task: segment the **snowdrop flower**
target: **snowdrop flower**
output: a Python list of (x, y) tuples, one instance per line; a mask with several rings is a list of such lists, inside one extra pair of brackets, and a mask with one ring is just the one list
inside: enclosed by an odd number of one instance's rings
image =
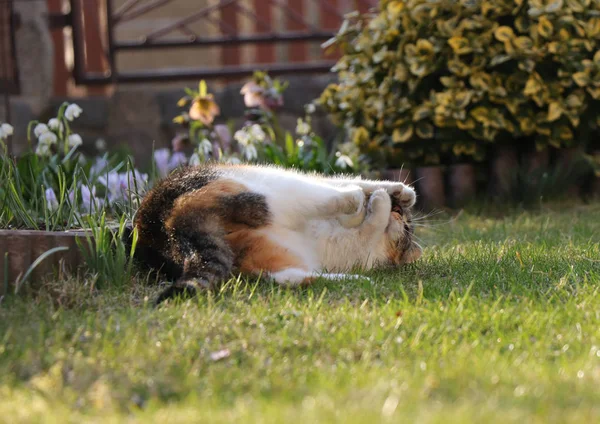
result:
[(47, 209), (51, 211), (55, 211), (57, 209), (59, 205), (57, 197), (53, 189), (49, 188), (45, 190), (45, 197), (46, 201)]
[(234, 135), (234, 139), (240, 144), (243, 146), (250, 144), (250, 137), (248, 133), (243, 129), (236, 131)]
[(82, 110), (78, 105), (73, 103), (69, 105), (66, 109), (64, 114), (65, 118), (69, 121), (73, 121), (76, 117), (77, 119), (83, 111)]
[(43, 144), (41, 143), (37, 145), (35, 154), (42, 157), (45, 156), (50, 156), (50, 146), (47, 144)]
[(205, 138), (200, 142), (199, 149), (203, 154), (205, 158), (206, 157), (212, 152), (213, 148), (212, 144), (208, 139)]
[(191, 157), (189, 161), (189, 165), (192, 166), (198, 166), (202, 163), (201, 162), (199, 155), (196, 153), (194, 153)]
[(174, 153), (173, 153), (168, 163), (169, 172), (181, 166), (186, 164), (188, 161), (186, 155), (182, 152), (176, 152)]
[(300, 118), (299, 117), (297, 123), (296, 132), (297, 134), (303, 136), (308, 135), (311, 129), (311, 126), (306, 122), (305, 122)]
[(44, 132), (39, 138), (39, 144), (44, 144), (48, 145), (56, 143), (58, 139), (56, 135), (52, 132)]
[(315, 113), (316, 109), (314, 104), (312, 103), (310, 103), (305, 106), (305, 110), (307, 114), (311, 114)]
[(349, 156), (340, 154), (337, 159), (335, 163), (336, 166), (342, 169), (346, 169), (348, 167), (354, 167), (353, 162)]
[(74, 148), (79, 146), (82, 145), (83, 142), (81, 136), (78, 134), (72, 134), (68, 136), (68, 145), (70, 148)]
[(107, 144), (106, 146), (106, 141), (102, 138), (98, 138), (95, 142), (95, 146), (98, 151), (102, 151), (106, 150)]
[(39, 138), (42, 135), (50, 131), (47, 125), (46, 125), (42, 123), (38, 123), (34, 128), (34, 132), (35, 136)]
[(14, 129), (11, 125), (7, 123), (4, 123), (0, 125), (0, 139), (3, 139), (7, 137), (12, 135), (14, 131)]
[(252, 144), (248, 144), (250, 145), (245, 146), (243, 150), (243, 152), (247, 160), (250, 161), (257, 158), (259, 156), (258, 155), (256, 147)]
[(54, 130), (58, 130), (62, 131), (63, 129), (63, 125), (57, 118), (53, 118), (48, 121), (48, 125), (49, 129)]
[(253, 124), (250, 128), (250, 134), (251, 138), (255, 141), (261, 142), (265, 140), (266, 139), (266, 135), (262, 128), (259, 124)]
[(164, 178), (168, 175), (169, 171), (169, 164), (170, 152), (168, 148), (164, 148), (154, 151), (154, 159), (159, 175)]
[(226, 162), (227, 163), (236, 165), (241, 163), (241, 160), (238, 158), (234, 156), (233, 156), (229, 158), (228, 158)]

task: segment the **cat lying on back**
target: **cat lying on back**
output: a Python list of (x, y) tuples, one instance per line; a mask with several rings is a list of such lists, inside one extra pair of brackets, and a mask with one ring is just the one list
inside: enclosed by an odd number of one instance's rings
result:
[(134, 222), (138, 230), (136, 257), (151, 268), (158, 269), (174, 283), (159, 296), (158, 302), (175, 295), (213, 288), (239, 272), (252, 275), (266, 274), (282, 285), (293, 286), (308, 284), (320, 276), (334, 281), (358, 277), (342, 274), (356, 267), (366, 270), (378, 266), (396, 266), (414, 261), (421, 256), (421, 248), (414, 242), (410, 211), (417, 198), (413, 189), (400, 182), (362, 180), (309, 175), (273, 167), (246, 166), (213, 164), (178, 170), (156, 185), (142, 201)]

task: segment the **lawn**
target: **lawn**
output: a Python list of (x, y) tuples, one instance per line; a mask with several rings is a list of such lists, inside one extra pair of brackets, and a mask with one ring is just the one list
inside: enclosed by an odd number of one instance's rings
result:
[(50, 283), (35, 295), (5, 298), (0, 306), (0, 421), (5, 422), (331, 422), (358, 423), (393, 420), (425, 422), (596, 422), (600, 421), (600, 204), (567, 206), (551, 205), (534, 212), (518, 212), (494, 218), (463, 213), (455, 217), (439, 215), (423, 222), (417, 233), (427, 245), (420, 263), (395, 271), (371, 273), (375, 283), (353, 282), (338, 284), (322, 281), (307, 290), (285, 290), (265, 281), (230, 281), (220, 294), (154, 309), (149, 306), (156, 289), (139, 284), (102, 291), (91, 291), (89, 283), (73, 280)]

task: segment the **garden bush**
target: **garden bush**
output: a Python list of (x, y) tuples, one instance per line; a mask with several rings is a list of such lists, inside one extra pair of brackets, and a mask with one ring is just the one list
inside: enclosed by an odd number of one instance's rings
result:
[(399, 163), (436, 164), (448, 157), (482, 159), (493, 144), (507, 143), (534, 148), (584, 146), (598, 137), (600, 88), (600, 2), (588, 0), (459, 0), (382, 0), (373, 15), (350, 14), (337, 35), (327, 44), (340, 46), (344, 54), (333, 69), (339, 74), (339, 82), (329, 85), (318, 100), (337, 123), (347, 128), (353, 141), (377, 163), (393, 166)]

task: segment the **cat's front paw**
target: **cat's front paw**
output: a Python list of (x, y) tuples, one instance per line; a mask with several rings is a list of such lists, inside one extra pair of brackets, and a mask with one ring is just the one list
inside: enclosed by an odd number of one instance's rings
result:
[(360, 215), (364, 208), (365, 200), (365, 194), (363, 190), (358, 187), (353, 188), (345, 192), (343, 198), (342, 213), (349, 215)]
[(347, 193), (349, 197), (348, 209), (346, 209), (344, 214), (338, 217), (338, 220), (343, 227), (348, 228), (354, 228), (358, 226), (363, 222), (366, 215), (366, 209), (365, 205), (366, 201), (365, 195), (362, 189), (358, 188)]
[(370, 197), (368, 207), (368, 212), (369, 214), (380, 211), (385, 211), (388, 215), (392, 207), (392, 203), (389, 193), (384, 189), (379, 189), (374, 191)]
[(416, 194), (415, 190), (411, 187), (399, 182), (399, 183), (390, 185), (386, 189), (387, 192), (392, 199), (393, 205), (398, 206), (402, 208), (409, 208), (413, 207), (416, 202)]

